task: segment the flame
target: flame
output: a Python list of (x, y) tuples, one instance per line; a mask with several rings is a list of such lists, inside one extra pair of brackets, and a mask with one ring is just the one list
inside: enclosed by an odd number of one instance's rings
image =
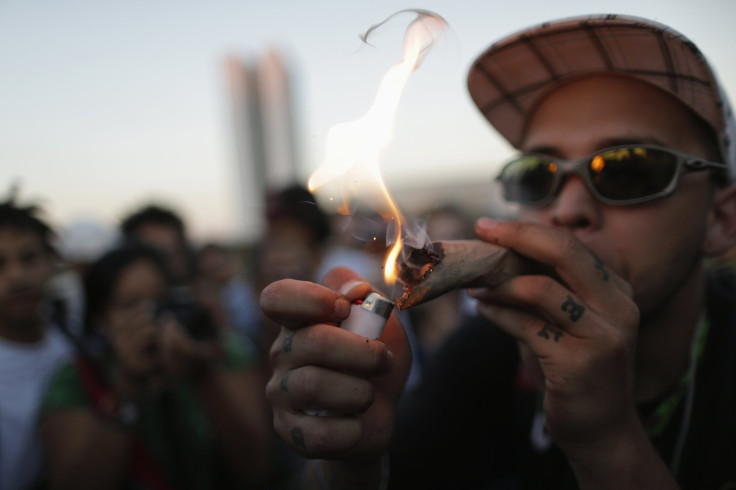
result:
[[(402, 61), (391, 67), (381, 80), (377, 93), (369, 110), (357, 120), (333, 126), (327, 133), (326, 152), (325, 160), (309, 179), (308, 184), (310, 192), (339, 177), (343, 183), (342, 202), (339, 212), (349, 214), (350, 195), (366, 190), (378, 193), (383, 202), (378, 210), (384, 217), (394, 221), (392, 245), (387, 255), (384, 268), (384, 278), (389, 285), (395, 283), (397, 276), (396, 263), (402, 248), (401, 230), (405, 223), (405, 219), (385, 185), (380, 169), (382, 154), (393, 138), (395, 116), (401, 96), (411, 74), (418, 66), (434, 42), (442, 38), (448, 24), (439, 16), (425, 10), (412, 10), (418, 15), (405, 32)], [(362, 37), (365, 42), (369, 34), (392, 17), (381, 23), (373, 26)]]

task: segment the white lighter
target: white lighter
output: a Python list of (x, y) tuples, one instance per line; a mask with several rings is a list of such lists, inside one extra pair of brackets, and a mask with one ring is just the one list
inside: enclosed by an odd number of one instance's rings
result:
[(378, 339), (382, 332), (395, 305), (388, 299), (376, 292), (371, 292), (363, 301), (359, 300), (352, 303), (350, 316), (341, 323), (341, 328), (370, 339)]
[[(375, 340), (379, 338), (393, 310), (395, 304), (380, 294), (372, 291), (365, 299), (354, 301), (351, 306), (351, 311), (349, 316), (341, 323), (340, 327), (369, 339)], [(341, 413), (323, 409), (315, 409), (311, 410), (304, 410), (304, 413), (314, 416), (329, 417), (341, 416)]]

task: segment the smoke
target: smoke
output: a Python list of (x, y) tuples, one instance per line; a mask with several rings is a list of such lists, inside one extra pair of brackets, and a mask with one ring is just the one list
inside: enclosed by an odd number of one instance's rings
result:
[(368, 39), (394, 18), (402, 14), (412, 13), (417, 16), (409, 25), (406, 29), (404, 37), (403, 52), (404, 59), (411, 56), (418, 51), (419, 55), (414, 65), (415, 70), (419, 67), (433, 45), (440, 42), (444, 39), (446, 31), (449, 29), (449, 25), (445, 19), (439, 15), (431, 11), (422, 9), (406, 9), (396, 12), (384, 20), (368, 28), (365, 33), (359, 35), (359, 38), (367, 45), (372, 45)]

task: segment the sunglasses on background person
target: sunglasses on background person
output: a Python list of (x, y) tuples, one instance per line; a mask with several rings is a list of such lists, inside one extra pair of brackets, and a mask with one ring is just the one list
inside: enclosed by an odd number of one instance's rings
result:
[(669, 149), (650, 145), (624, 145), (604, 149), (579, 159), (563, 160), (540, 154), (524, 154), (507, 163), (496, 178), (502, 185), (504, 198), (508, 201), (533, 206), (545, 206), (554, 200), (566, 175), (575, 174), (581, 177), (592, 194), (601, 202), (614, 205), (632, 205), (668, 196), (675, 190), (681, 175), (685, 172), (709, 169), (728, 170), (727, 164), (712, 162)]

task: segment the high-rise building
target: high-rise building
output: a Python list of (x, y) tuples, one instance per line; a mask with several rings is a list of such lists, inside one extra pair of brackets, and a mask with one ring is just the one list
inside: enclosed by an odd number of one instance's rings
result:
[(288, 69), (282, 57), (276, 51), (270, 51), (253, 62), (230, 56), (227, 61), (227, 74), (232, 103), (233, 124), (239, 182), (236, 191), (238, 198), (239, 214), (243, 228), (241, 234), (247, 242), (258, 238), (263, 229), (263, 209), (266, 190), (272, 188), (281, 188), (296, 181), (298, 161), (292, 87)]

